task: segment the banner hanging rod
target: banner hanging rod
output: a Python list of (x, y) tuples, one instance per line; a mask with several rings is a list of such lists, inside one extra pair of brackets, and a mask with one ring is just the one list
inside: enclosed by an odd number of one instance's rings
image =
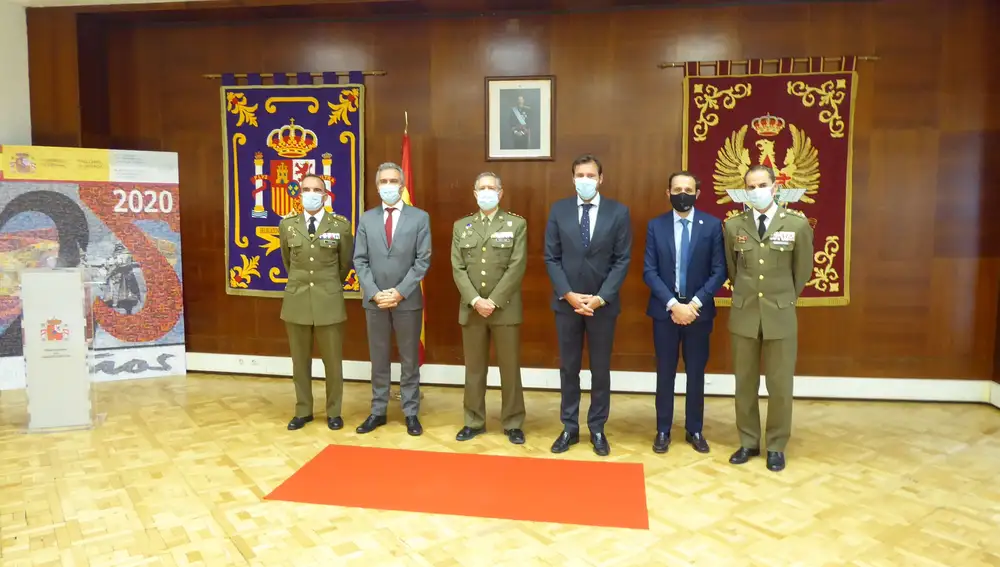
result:
[[(368, 76), (383, 76), (387, 74), (385, 71), (379, 71), (363, 71), (361, 75)], [(223, 74), (205, 74), (201, 76), (206, 79), (221, 79)], [(260, 73), (258, 74), (252, 74), (264, 78), (274, 78), (275, 73)], [(251, 74), (243, 73), (238, 73), (233, 75), (234, 78), (241, 79), (246, 79)], [(339, 77), (345, 77), (351, 74), (348, 72), (332, 72), (327, 74), (333, 74)], [(325, 73), (319, 72), (312, 72), (308, 74), (314, 78), (323, 77)], [(297, 75), (300, 73), (294, 72), (284, 73), (287, 75)]]
[[(661, 69), (672, 68), (682, 68), (689, 62), (670, 62), (668, 63), (660, 63), (656, 66)], [(855, 57), (857, 61), (878, 61), (880, 57), (872, 55)], [(804, 57), (802, 58), (792, 58), (793, 63), (808, 63), (813, 58)], [(760, 61), (764, 64), (778, 64), (782, 59), (764, 59)], [(843, 57), (823, 57), (823, 61), (840, 61)], [(749, 64), (751, 60), (736, 60), (731, 62), (738, 65), (743, 64)], [(716, 63), (716, 61), (697, 62), (702, 65), (711, 65)]]

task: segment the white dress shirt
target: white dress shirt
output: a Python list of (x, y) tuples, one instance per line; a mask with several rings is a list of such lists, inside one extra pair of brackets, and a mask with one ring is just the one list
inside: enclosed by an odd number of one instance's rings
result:
[[(675, 263), (675, 278), (674, 292), (679, 295), (679, 279), (681, 258), (681, 244), (684, 226), (680, 219), (688, 219), (688, 227), (689, 247), (694, 245), (693, 240), (689, 240), (693, 237), (693, 225), (696, 211), (692, 208), (687, 217), (683, 217), (675, 210), (673, 214), (674, 241), (675, 247), (674, 253)], [(692, 295), (690, 302), (695, 304), (698, 308), (702, 307), (702, 303), (697, 297)], [(680, 301), (673, 297), (667, 304), (666, 309), (669, 311), (672, 306)]]
[(761, 214), (765, 214), (765, 229), (769, 228), (778, 211), (778, 203), (772, 202), (771, 206), (763, 213), (762, 213), (755, 209), (751, 208), (752, 218), (753, 224), (755, 228), (759, 226), (759, 218)]
[[(585, 203), (583, 199), (578, 196), (577, 200), (578, 214), (578, 221), (582, 226), (583, 216), (583, 205), (586, 204), (594, 205), (588, 210), (589, 222), (589, 235), (592, 240), (594, 234), (600, 201), (601, 197), (599, 191), (589, 203)], [(607, 303), (600, 296), (596, 296), (599, 300), (602, 306)]]
[(315, 218), (315, 227), (318, 234), (319, 227), (325, 213), (325, 208), (321, 208), (319, 211), (312, 215), (304, 211), (303, 214), (305, 221), (307, 229), (308, 231), (309, 221), (310, 218)]
[(577, 202), (578, 208), (578, 221), (582, 226), (583, 205), (587, 204), (594, 205), (589, 209), (590, 225), (590, 237), (593, 237), (597, 219), (599, 206), (601, 196), (598, 192), (590, 202), (591, 203), (586, 203), (578, 196)]
[(393, 205), (390, 206), (383, 203), (383, 226), (384, 226), (386, 219), (389, 214), (389, 209), (393, 209), (396, 211), (392, 215), (391, 235), (394, 237), (396, 228), (398, 224), (402, 209), (404, 205), (402, 198)]

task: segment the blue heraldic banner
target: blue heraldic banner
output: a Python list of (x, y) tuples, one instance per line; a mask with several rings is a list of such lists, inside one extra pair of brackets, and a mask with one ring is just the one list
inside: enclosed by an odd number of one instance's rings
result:
[[(274, 74), (274, 84), (263, 85), (260, 75), (247, 74), (246, 85), (237, 85), (234, 75), (224, 75), (221, 96), (225, 168), (227, 294), (280, 298), (287, 280), (280, 254), (278, 224), (282, 217), (301, 212), (299, 182), (308, 174), (318, 175), (325, 180), (330, 197), (326, 211), (342, 215), (350, 220), (353, 232), (364, 209), (363, 195), (364, 149), (364, 86), (362, 72), (351, 72), (347, 83), (341, 84), (337, 73), (323, 73), (323, 84), (314, 84), (310, 73)], [(345, 297), (360, 298), (359, 283), (353, 270), (344, 283)], [(288, 84), (293, 77), (298, 84)]]

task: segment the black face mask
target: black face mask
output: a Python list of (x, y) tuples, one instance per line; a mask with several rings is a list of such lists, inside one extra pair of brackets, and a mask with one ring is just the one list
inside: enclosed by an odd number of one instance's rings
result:
[(695, 194), (681, 193), (679, 194), (670, 194), (670, 202), (673, 209), (679, 212), (686, 212), (693, 208), (696, 198)]

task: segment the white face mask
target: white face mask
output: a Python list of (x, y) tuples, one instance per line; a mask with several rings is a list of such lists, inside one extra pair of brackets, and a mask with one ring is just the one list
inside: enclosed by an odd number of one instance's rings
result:
[(477, 203), (482, 211), (491, 211), (497, 207), (499, 200), (499, 192), (491, 189), (481, 189), (476, 192)]
[(773, 201), (772, 194), (772, 187), (758, 187), (748, 191), (749, 202), (753, 207), (759, 210), (765, 209), (769, 207)]
[(302, 204), (305, 211), (316, 211), (323, 207), (325, 198), (325, 194), (323, 193), (312, 191), (302, 193)]
[(391, 184), (379, 185), (379, 191), (380, 197), (383, 201), (385, 203), (391, 206), (398, 202), (401, 196), (400, 187), (399, 185)]
[(588, 201), (594, 198), (597, 192), (598, 180), (591, 178), (574, 178), (574, 182), (576, 190), (581, 199)]

